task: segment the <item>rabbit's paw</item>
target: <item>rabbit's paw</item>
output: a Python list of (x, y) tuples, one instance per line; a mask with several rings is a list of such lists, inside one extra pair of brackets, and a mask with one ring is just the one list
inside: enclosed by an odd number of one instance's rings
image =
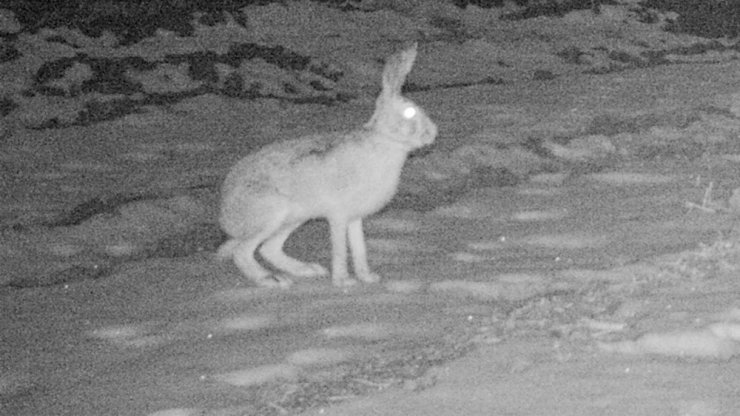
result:
[(256, 279), (255, 282), (259, 287), (274, 288), (287, 289), (292, 286), (293, 282), (291, 279), (286, 276), (278, 274), (274, 274), (264, 278)]
[(334, 277), (332, 280), (334, 286), (337, 287), (345, 288), (353, 286), (357, 284), (357, 280), (351, 278), (347, 276), (343, 276), (345, 277), (338, 277), (340, 278)]
[(303, 263), (300, 268), (294, 270), (292, 274), (297, 277), (310, 278), (328, 276), (329, 273), (326, 268), (317, 263)]
[(376, 283), (380, 281), (381, 280), (381, 276), (375, 273), (371, 272), (369, 272), (362, 274), (358, 274), (358, 278), (363, 282), (368, 283)]

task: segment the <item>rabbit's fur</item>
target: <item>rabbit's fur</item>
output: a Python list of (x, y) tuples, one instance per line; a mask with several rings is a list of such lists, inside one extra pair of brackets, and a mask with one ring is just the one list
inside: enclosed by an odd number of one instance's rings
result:
[(335, 286), (349, 286), (356, 282), (347, 275), (347, 240), (351, 249), (355, 275), (364, 282), (377, 282), (380, 278), (369, 269), (362, 226), (363, 218), (378, 211), (388, 203), (396, 192), (403, 165), (410, 151), (433, 142), (437, 134), (437, 127), (418, 106), (401, 95), (401, 88), (415, 60), (418, 47), (414, 44), (409, 48), (391, 56), (384, 67), (381, 92), (377, 99), (375, 113), (362, 128), (348, 132), (319, 134), (271, 144), (244, 158), (233, 167), (223, 183), (220, 225), (231, 238), (218, 249), (220, 257), (232, 257), (240, 270), (259, 285), (288, 287), (291, 282), (286, 276), (269, 272), (255, 260), (254, 253), (257, 248), (263, 258), (281, 271), (294, 276), (324, 276), (328, 273), (320, 264), (302, 262), (283, 253), (283, 244), (292, 232), (307, 220), (325, 217), (330, 225), (332, 249), (332, 280)]

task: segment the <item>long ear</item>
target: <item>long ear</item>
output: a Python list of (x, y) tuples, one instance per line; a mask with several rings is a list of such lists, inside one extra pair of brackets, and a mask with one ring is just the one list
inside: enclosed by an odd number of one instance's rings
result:
[(417, 44), (415, 41), (410, 47), (395, 54), (389, 57), (384, 67), (382, 79), (382, 95), (387, 96), (397, 96), (401, 94), (401, 89), (405, 81), (407, 75), (412, 68), (417, 54)]

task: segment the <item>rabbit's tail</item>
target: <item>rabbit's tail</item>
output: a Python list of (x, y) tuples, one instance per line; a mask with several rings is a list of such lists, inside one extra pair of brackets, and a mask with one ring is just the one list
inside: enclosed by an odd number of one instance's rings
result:
[(239, 243), (239, 240), (233, 239), (229, 239), (218, 248), (215, 255), (218, 260), (223, 261), (231, 259), (233, 256), (233, 252), (236, 247)]

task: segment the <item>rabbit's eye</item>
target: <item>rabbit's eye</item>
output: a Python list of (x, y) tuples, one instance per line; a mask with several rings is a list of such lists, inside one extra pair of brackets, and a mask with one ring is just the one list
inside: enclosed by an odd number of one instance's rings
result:
[(404, 118), (409, 119), (413, 118), (416, 115), (417, 111), (414, 107), (408, 107), (404, 109), (402, 115), (403, 113)]

